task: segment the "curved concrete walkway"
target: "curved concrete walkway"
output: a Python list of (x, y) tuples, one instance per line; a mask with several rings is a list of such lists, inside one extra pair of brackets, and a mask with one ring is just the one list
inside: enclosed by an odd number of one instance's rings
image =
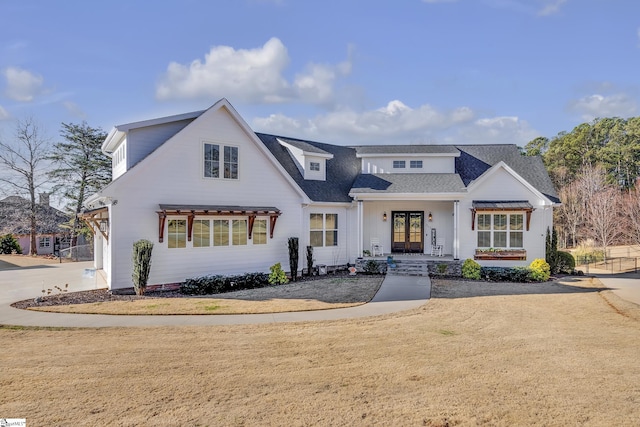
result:
[(634, 303), (640, 305), (640, 273), (635, 273), (608, 274), (593, 274), (608, 288), (609, 288), (617, 295), (621, 298)]
[(301, 312), (247, 315), (172, 315), (166, 316), (136, 315), (116, 316), (49, 313), (15, 309), (9, 305), (17, 301), (42, 296), (42, 290), (69, 284), (69, 292), (94, 289), (98, 288), (97, 279), (88, 275), (85, 269), (92, 269), (92, 262), (80, 262), (48, 265), (11, 269), (0, 271), (0, 324), (9, 325), (62, 327), (116, 327), (139, 326), (179, 326), (252, 324), (346, 319), (381, 315), (415, 308), (422, 305), (430, 298), (431, 284), (429, 277), (386, 276), (381, 287), (371, 302), (360, 306), (340, 309)]

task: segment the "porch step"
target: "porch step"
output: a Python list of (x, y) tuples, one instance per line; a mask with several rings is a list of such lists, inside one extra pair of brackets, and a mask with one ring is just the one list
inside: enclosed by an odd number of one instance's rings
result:
[(395, 260), (396, 267), (387, 269), (387, 275), (408, 276), (429, 276), (428, 265), (425, 260)]

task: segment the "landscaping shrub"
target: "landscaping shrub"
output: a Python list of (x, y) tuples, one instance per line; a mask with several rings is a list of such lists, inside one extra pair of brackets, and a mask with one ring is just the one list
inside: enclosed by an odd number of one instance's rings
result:
[(549, 280), (550, 274), (550, 267), (548, 263), (543, 259), (536, 259), (529, 265), (530, 274), (531, 278), (535, 281), (540, 281), (540, 282)]
[(481, 278), (481, 268), (480, 264), (473, 260), (469, 258), (464, 261), (462, 268), (462, 277), (467, 279), (478, 280)]
[(22, 252), (22, 250), (17, 240), (12, 234), (7, 234), (0, 237), (0, 254), (14, 254), (14, 253), (18, 254)]
[(575, 259), (571, 253), (562, 251), (557, 251), (557, 262), (558, 260), (557, 266), (558, 272), (565, 273), (573, 273), (575, 269), (576, 265)]
[(368, 260), (364, 265), (363, 270), (365, 274), (379, 274), (380, 272), (380, 268), (378, 264), (375, 260)]
[(312, 276), (313, 274), (313, 246), (308, 246), (307, 245), (306, 250), (307, 256), (306, 254), (307, 262), (308, 276)]
[(285, 273), (282, 269), (280, 263), (277, 263), (270, 267), (270, 273), (268, 279), (269, 284), (274, 285), (278, 285), (287, 283), (288, 281), (287, 277)]
[(299, 241), (297, 237), (289, 237), (288, 240), (289, 262), (290, 264), (291, 280), (295, 282), (297, 280), (297, 276), (299, 256)]
[(133, 272), (132, 276), (134, 288), (137, 295), (143, 295), (148, 281), (151, 264), (151, 256), (153, 247), (153, 243), (147, 240), (142, 239), (134, 243), (133, 248)]
[(530, 277), (530, 269), (526, 267), (481, 267), (481, 277), (487, 279), (485, 280), (500, 282), (516, 282), (523, 283), (533, 281)]
[(265, 273), (248, 273), (241, 275), (224, 276), (222, 275), (210, 275), (186, 279), (180, 288), (180, 292), (189, 295), (206, 295), (218, 293), (223, 293), (238, 290), (259, 288), (264, 287), (269, 285), (269, 275)]

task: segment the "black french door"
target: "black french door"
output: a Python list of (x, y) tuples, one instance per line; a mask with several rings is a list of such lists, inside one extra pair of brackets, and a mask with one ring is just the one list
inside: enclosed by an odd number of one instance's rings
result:
[(424, 227), (424, 212), (418, 211), (392, 211), (392, 241), (391, 248), (392, 252), (401, 253), (424, 253), (424, 235), (423, 231)]

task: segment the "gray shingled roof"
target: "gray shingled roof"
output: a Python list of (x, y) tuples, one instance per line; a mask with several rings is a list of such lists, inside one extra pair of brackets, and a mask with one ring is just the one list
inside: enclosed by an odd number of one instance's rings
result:
[(490, 168), (501, 161), (505, 162), (508, 166), (553, 202), (561, 202), (540, 156), (523, 156), (517, 146), (512, 144), (498, 144), (494, 145), (457, 145), (456, 147), (462, 154), (455, 160), (456, 170), (460, 175), (466, 187)]
[(312, 153), (327, 155), (332, 154), (306, 141), (296, 140), (289, 138), (277, 137), (281, 140), (305, 152)]
[[(17, 196), (10, 196), (0, 201), (0, 234), (28, 235), (31, 229), (29, 217), (30, 201), (24, 198)], [(69, 221), (70, 217), (66, 214), (53, 207), (47, 205), (37, 204), (36, 209), (37, 234), (50, 234), (67, 232), (67, 230), (59, 226)]]
[(358, 155), (385, 154), (458, 154), (458, 150), (455, 146), (447, 145), (369, 145), (367, 146), (358, 146), (354, 147)]
[(465, 191), (465, 187), (458, 174), (449, 173), (419, 174), (362, 174), (358, 176), (351, 190), (352, 193), (457, 193)]
[[(386, 145), (347, 147), (258, 133), (258, 137), (272, 153), (283, 167), (311, 200), (322, 202), (349, 202), (353, 200), (348, 193), (448, 193), (465, 191), (466, 187), (498, 162), (503, 161), (518, 174), (553, 202), (560, 202), (553, 184), (540, 157), (523, 156), (517, 146), (512, 144), (476, 145)], [(355, 154), (399, 154), (403, 153), (416, 154), (451, 154), (455, 157), (455, 174), (360, 174), (360, 161)], [(327, 161), (326, 181), (305, 180), (288, 150), (278, 142), (277, 137), (305, 151), (331, 154), (335, 157)]]
[(527, 209), (531, 209), (534, 207), (527, 201), (494, 201), (474, 200), (472, 203), (472, 207), (477, 209), (496, 210), (506, 210)]
[[(283, 167), (311, 200), (321, 202), (351, 202), (352, 198), (348, 195), (352, 185), (360, 171), (360, 162), (356, 157), (356, 153), (353, 148), (309, 141), (305, 141), (265, 134), (255, 133)], [(326, 181), (305, 180), (288, 150), (278, 142), (277, 138), (286, 139), (286, 142), (294, 141), (308, 144), (335, 157), (326, 160)]]

